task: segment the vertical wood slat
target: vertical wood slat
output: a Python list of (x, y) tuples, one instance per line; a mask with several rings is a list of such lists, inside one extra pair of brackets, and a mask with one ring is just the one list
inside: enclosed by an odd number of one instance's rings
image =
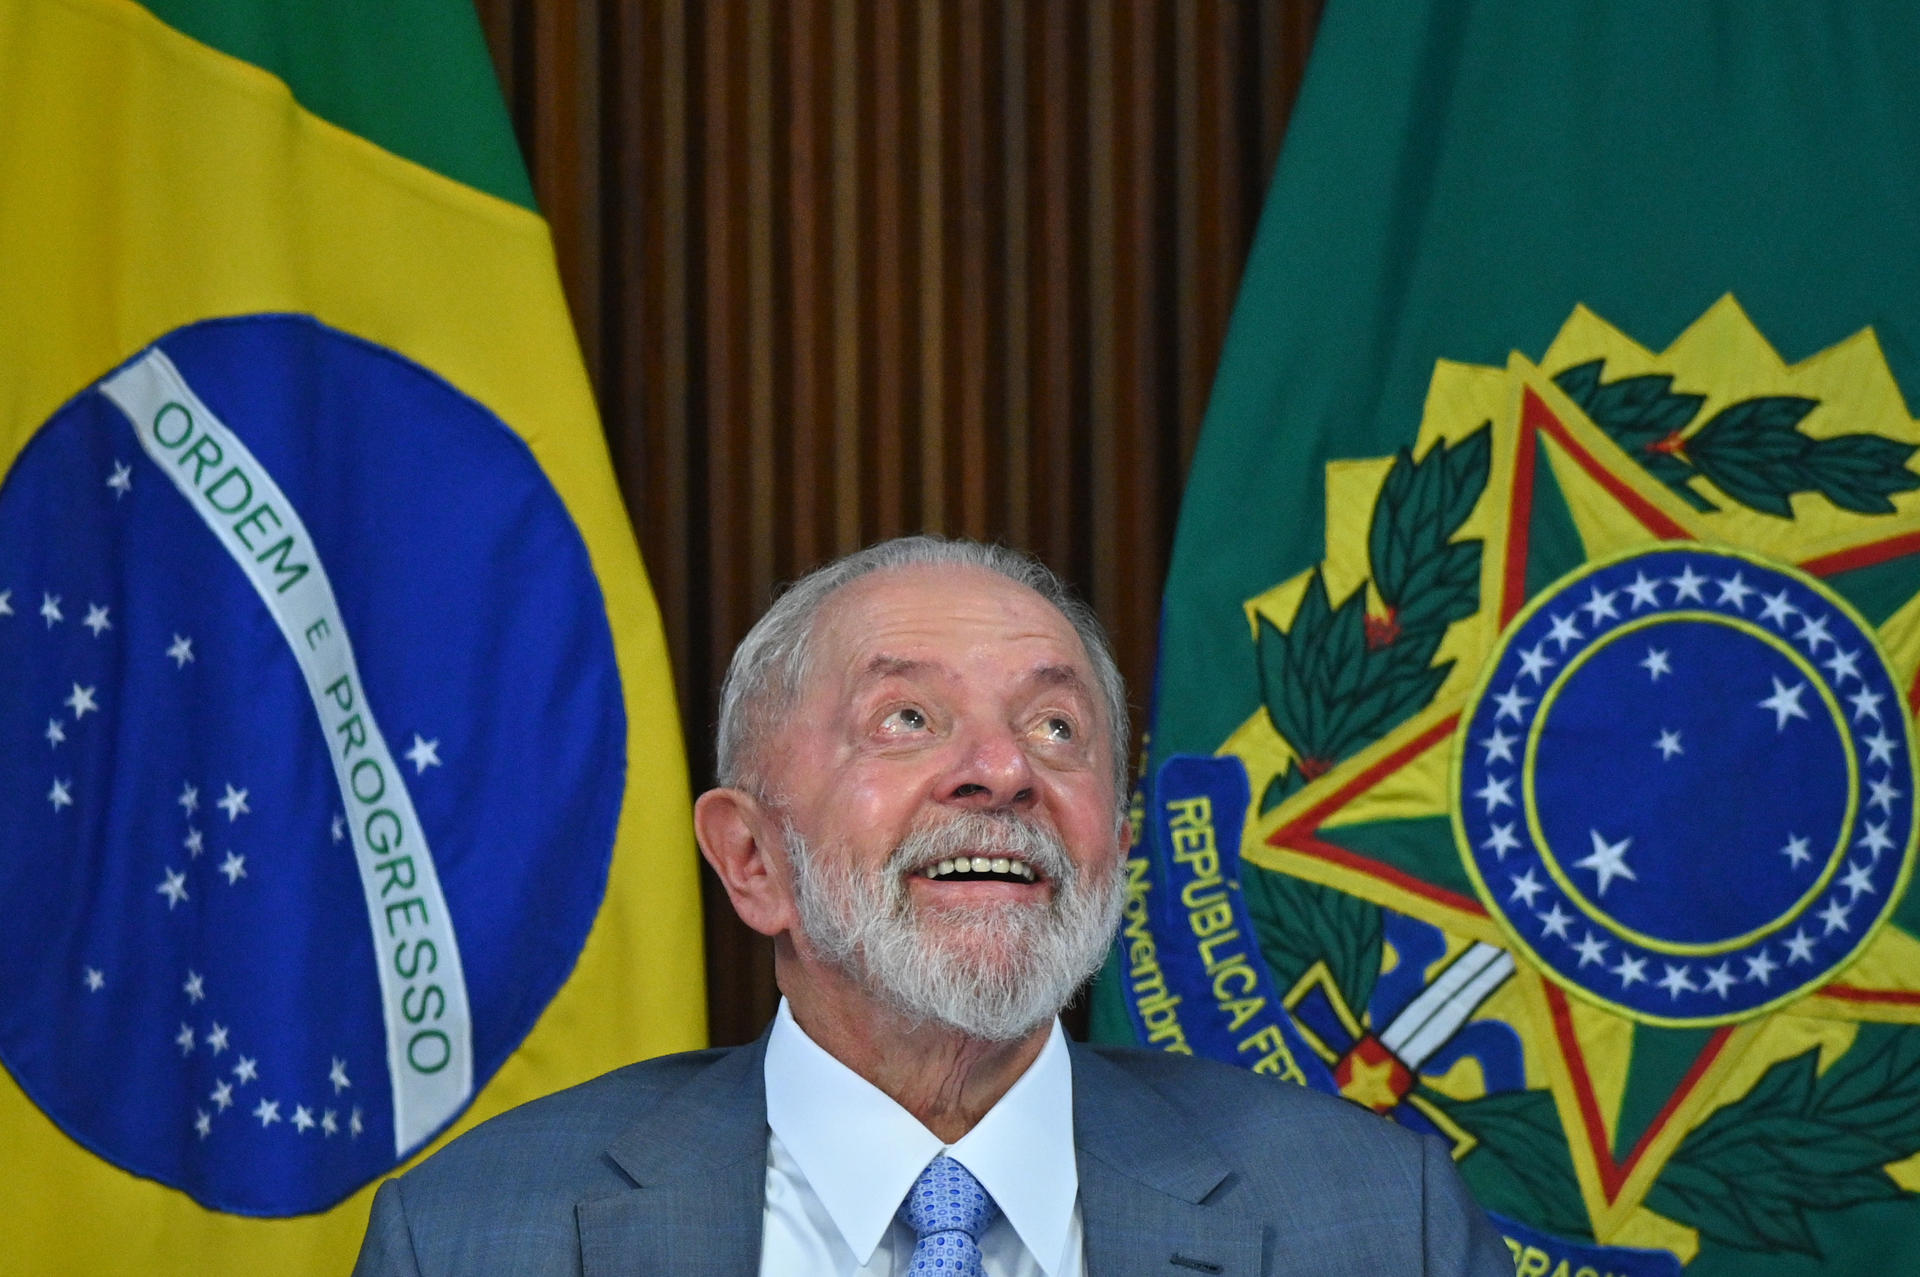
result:
[[(662, 611), (696, 784), (710, 772), (715, 686), (731, 648), (778, 583), (868, 539), (920, 529), (990, 537), (1031, 549), (1078, 584), (1107, 622), (1140, 706), (1153, 664), (1159, 593), (1181, 490), (1246, 250), (1319, 16), (1316, 0), (475, 0), (555, 246), (622, 485)], [(716, 1042), (742, 1041), (757, 1031), (775, 1002), (768, 947), (733, 920), (723, 893), (707, 882), (710, 1017)]]

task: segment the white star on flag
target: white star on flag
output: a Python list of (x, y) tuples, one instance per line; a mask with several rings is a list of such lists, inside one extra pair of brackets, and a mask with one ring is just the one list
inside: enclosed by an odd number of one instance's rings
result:
[(217, 1082), (209, 1098), (221, 1112), (232, 1105), (233, 1084), (223, 1079)]
[(1533, 870), (1529, 868), (1523, 874), (1510, 876), (1513, 889), (1509, 899), (1523, 902), (1525, 906), (1531, 908), (1535, 897), (1545, 886), (1535, 878)]
[(1646, 965), (1646, 960), (1630, 954), (1623, 954), (1618, 966), (1610, 969), (1611, 973), (1621, 980), (1623, 989), (1631, 987), (1634, 983), (1645, 982), (1644, 972)]
[(190, 1025), (183, 1022), (174, 1038), (175, 1043), (180, 1046), (183, 1057), (191, 1054), (195, 1044), (195, 1033)]
[(108, 608), (89, 603), (87, 615), (81, 624), (91, 631), (94, 637), (98, 639), (103, 631), (112, 628)]
[(1807, 713), (1798, 700), (1806, 689), (1806, 683), (1796, 683), (1790, 687), (1776, 677), (1770, 677), (1774, 692), (1771, 696), (1757, 703), (1758, 707), (1770, 710), (1776, 715), (1776, 731), (1783, 731), (1791, 718), (1809, 719)]
[(1894, 739), (1886, 735), (1883, 728), (1877, 727), (1875, 733), (1865, 739), (1869, 753), (1869, 762), (1882, 764), (1891, 768), (1893, 764), (1893, 755)]
[(312, 1128), (316, 1124), (310, 1110), (304, 1105), (296, 1105), (293, 1117), (291, 1121), (296, 1130), (303, 1133)]
[(331, 1109), (323, 1110), (320, 1125), (324, 1136), (330, 1137), (338, 1132), (338, 1124), (335, 1111)]
[(183, 783), (183, 789), (177, 800), (178, 804), (183, 807), (184, 811), (190, 816), (197, 811), (199, 804), (198, 789), (190, 783)]
[(11, 616), (15, 614), (10, 602), (12, 590), (0, 590), (0, 616)]
[(63, 621), (64, 617), (60, 606), (61, 596), (43, 592), (43, 600), (38, 613), (44, 618), (49, 629), (55, 624)]
[(256, 1080), (258, 1075), (257, 1062), (254, 1058), (241, 1054), (233, 1072), (241, 1085)]
[(192, 858), (197, 858), (203, 852), (204, 835), (196, 828), (190, 825), (182, 843), (183, 848), (187, 850)]
[(1497, 707), (1496, 722), (1509, 716), (1517, 720), (1522, 717), (1525, 707), (1533, 702), (1534, 698), (1521, 695), (1516, 685), (1495, 697)]
[(73, 711), (76, 724), (89, 712), (98, 712), (100, 707), (94, 698), (97, 689), (94, 685), (84, 687), (77, 682), (72, 685), (72, 692), (62, 703)]
[(1592, 869), (1597, 875), (1596, 894), (1603, 896), (1614, 879), (1621, 877), (1637, 882), (1637, 876), (1626, 863), (1624, 857), (1632, 842), (1630, 835), (1615, 843), (1608, 842), (1597, 829), (1590, 829), (1593, 852), (1575, 863), (1578, 868)]
[(1810, 652), (1817, 654), (1821, 645), (1835, 642), (1829, 632), (1826, 618), (1806, 614), (1802, 629), (1796, 637), (1801, 642), (1806, 644)]
[(1831, 672), (1833, 685), (1837, 688), (1841, 682), (1848, 678), (1859, 679), (1861, 676), (1858, 669), (1858, 653), (1841, 649), (1836, 641), (1834, 654), (1821, 663)]
[(115, 459), (111, 475), (105, 480), (105, 486), (114, 491), (116, 500), (124, 498), (128, 493), (132, 485), (132, 472), (130, 466)]
[(44, 734), (49, 743), (49, 748), (56, 748), (66, 740), (66, 733), (58, 717), (49, 719), (47, 728)]
[(335, 813), (330, 824), (330, 833), (331, 841), (338, 843), (344, 840), (344, 818), (340, 815)]
[(1618, 590), (1602, 592), (1597, 585), (1593, 585), (1588, 601), (1578, 606), (1589, 613), (1592, 623), (1598, 625), (1602, 620), (1617, 619), (1618, 614), (1613, 601), (1617, 594)]
[(1858, 723), (1869, 717), (1880, 722), (1879, 704), (1885, 699), (1884, 694), (1874, 692), (1863, 686), (1847, 698), (1854, 708), (1854, 721)]
[(229, 850), (227, 856), (217, 868), (219, 872), (225, 875), (230, 886), (235, 885), (240, 878), (247, 876), (244, 867), (246, 857)]
[(154, 888), (157, 893), (165, 895), (168, 899), (169, 913), (181, 902), (190, 897), (185, 885), (185, 875), (168, 867), (162, 882)]
[(1894, 846), (1893, 842), (1887, 832), (1887, 825), (1883, 822), (1867, 822), (1865, 830), (1855, 845), (1867, 849), (1876, 864), (1880, 855)]
[(1720, 580), (1716, 583), (1720, 592), (1719, 602), (1723, 604), (1731, 603), (1736, 609), (1743, 612), (1746, 598), (1756, 591), (1745, 583), (1742, 572), (1736, 571), (1732, 577)]
[(331, 1067), (329, 1073), (329, 1080), (337, 1094), (342, 1090), (350, 1087), (351, 1083), (346, 1074), (346, 1062), (343, 1058), (334, 1057), (331, 1062)]
[(414, 733), (412, 746), (403, 755), (416, 767), (416, 775), (422, 774), (427, 767), (442, 765), (437, 755), (438, 739), (426, 740), (420, 734)]
[(1848, 873), (1843, 876), (1841, 885), (1849, 889), (1852, 894), (1849, 903), (1865, 894), (1870, 894), (1876, 889), (1871, 876), (1872, 866), (1849, 863)]
[(1852, 905), (1840, 902), (1837, 897), (1830, 900), (1825, 908), (1817, 912), (1816, 916), (1826, 924), (1825, 934), (1830, 935), (1835, 933), (1848, 931), (1848, 915)]
[(1507, 852), (1518, 848), (1520, 844), (1515, 832), (1515, 825), (1510, 822), (1491, 826), (1489, 835), (1481, 845), (1483, 849), (1492, 851), (1502, 860)]
[(1565, 615), (1553, 617), (1551, 631), (1546, 638), (1557, 643), (1559, 651), (1563, 653), (1568, 646), (1581, 640), (1583, 636), (1577, 625), (1574, 615), (1570, 613)]
[(1664, 761), (1669, 761), (1675, 756), (1684, 752), (1678, 731), (1662, 729), (1654, 746), (1661, 754)]
[(1787, 844), (1779, 852), (1787, 857), (1795, 869), (1811, 858), (1808, 838), (1790, 833)]
[(1485, 764), (1490, 765), (1496, 761), (1515, 762), (1511, 748), (1518, 742), (1519, 737), (1507, 735), (1503, 729), (1496, 727), (1495, 732), (1481, 742), (1482, 748), (1486, 751)]
[(1889, 777), (1875, 779), (1869, 782), (1871, 793), (1867, 803), (1868, 806), (1877, 806), (1890, 815), (1893, 802), (1901, 795), (1899, 790)]
[(175, 661), (177, 669), (183, 668), (185, 664), (195, 660), (191, 638), (176, 633), (165, 654), (169, 658)]
[(1635, 580), (1624, 587), (1631, 597), (1634, 610), (1658, 606), (1658, 583), (1645, 578), (1644, 572), (1636, 571)]
[(357, 1138), (364, 1129), (361, 1110), (357, 1105), (351, 1111), (349, 1118), (349, 1130), (352, 1137)]
[(1787, 622), (1799, 611), (1789, 603), (1786, 589), (1782, 588), (1776, 595), (1761, 595), (1764, 601), (1760, 618), (1766, 620), (1784, 632)]
[(1702, 587), (1708, 583), (1708, 578), (1694, 573), (1691, 564), (1685, 564), (1681, 575), (1669, 579), (1676, 590), (1675, 604), (1689, 599), (1705, 603)]
[(1669, 992), (1670, 1000), (1676, 1000), (1681, 993), (1697, 991), (1698, 986), (1695, 985), (1685, 964), (1664, 964), (1664, 973), (1657, 984)]
[(1638, 663), (1640, 667), (1646, 669), (1650, 676), (1650, 681), (1657, 682), (1662, 675), (1671, 673), (1668, 650), (1658, 649), (1650, 646), (1645, 657)]
[(1705, 970), (1706, 989), (1717, 995), (1724, 1001), (1731, 986), (1737, 982), (1726, 961)]
[(48, 798), (56, 812), (67, 806), (71, 806), (73, 802), (70, 792), (71, 778), (64, 780), (56, 778), (48, 794)]
[(253, 1116), (259, 1119), (263, 1129), (282, 1119), (278, 1116), (279, 1102), (263, 1098), (256, 1106), (253, 1112)]
[[(1746, 956), (1747, 978), (1756, 982), (1764, 987), (1769, 984), (1771, 975), (1778, 965), (1763, 948), (1754, 953)], [(1808, 955), (1810, 961), (1810, 951)]]
[(205, 999), (204, 984), (204, 978), (200, 973), (189, 969), (182, 987), (191, 1004), (200, 1002)]
[(230, 823), (237, 821), (238, 815), (249, 813), (250, 809), (246, 801), (249, 792), (246, 788), (237, 789), (229, 782), (225, 787), (225, 793), (215, 804), (227, 813)]
[(1561, 909), (1557, 901), (1550, 905), (1549, 910), (1536, 915), (1542, 925), (1542, 935), (1566, 939), (1568, 926), (1573, 919)]
[(104, 987), (104, 974), (100, 969), (88, 966), (84, 970), (83, 981), (87, 989), (91, 992), (98, 992)]
[(1803, 961), (1811, 963), (1813, 959), (1814, 940), (1805, 934), (1805, 927), (1797, 928), (1795, 935), (1785, 941), (1789, 951), (1789, 965)]
[(228, 1039), (229, 1031), (227, 1027), (214, 1021), (205, 1038), (210, 1051), (216, 1057), (228, 1048)]
[(1473, 795), (1484, 799), (1488, 814), (1503, 805), (1512, 805), (1511, 788), (1512, 778), (1496, 778), (1489, 775), (1484, 785)]
[(1598, 939), (1590, 930), (1581, 941), (1575, 942), (1575, 948), (1579, 955), (1579, 966), (1583, 968), (1588, 965), (1604, 962), (1604, 954), (1610, 942)]
[(1530, 677), (1537, 683), (1543, 680), (1544, 674), (1555, 662), (1544, 652), (1545, 640), (1531, 648), (1520, 653), (1522, 666), (1519, 677)]
[(205, 1111), (196, 1109), (196, 1114), (193, 1125), (196, 1132), (201, 1139), (207, 1138), (211, 1130), (211, 1118)]

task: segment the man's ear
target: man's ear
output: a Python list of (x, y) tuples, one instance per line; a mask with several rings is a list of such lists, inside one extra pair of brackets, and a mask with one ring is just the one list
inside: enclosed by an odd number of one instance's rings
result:
[(702, 794), (694, 805), (694, 828), (701, 852), (725, 888), (739, 917), (748, 927), (773, 937), (795, 929), (796, 919), (789, 869), (775, 819), (762, 803), (744, 790), (717, 787)]

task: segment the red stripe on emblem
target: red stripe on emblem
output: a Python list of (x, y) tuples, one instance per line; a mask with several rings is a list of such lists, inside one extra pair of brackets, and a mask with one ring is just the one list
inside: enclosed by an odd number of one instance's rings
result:
[(1733, 1026), (1723, 1026), (1715, 1031), (1664, 1105), (1653, 1118), (1623, 1162), (1614, 1159), (1582, 1050), (1571, 1022), (1570, 1007), (1564, 992), (1557, 986), (1547, 982), (1543, 987), (1562, 1057), (1566, 1061), (1588, 1146), (1593, 1152), (1602, 1190), (1610, 1203), (1617, 1199), (1619, 1192), (1648, 1148), (1692, 1090), (1697, 1086), (1733, 1032)]
[(1522, 425), (1544, 431), (1565, 449), (1572, 459), (1631, 515), (1656, 536), (1666, 540), (1691, 540), (1693, 535), (1598, 461), (1582, 446), (1576, 442), (1563, 423), (1557, 418), (1532, 389), (1528, 387), (1523, 396)]

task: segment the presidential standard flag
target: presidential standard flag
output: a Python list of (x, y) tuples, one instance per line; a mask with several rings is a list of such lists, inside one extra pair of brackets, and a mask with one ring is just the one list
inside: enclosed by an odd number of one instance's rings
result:
[(612, 475), (553, 266), (471, 8), (454, 0), (324, 5), (263, 0), (0, 0), (0, 821), (0, 1228), (9, 1272), (338, 1273), (352, 1262), (374, 1183), (456, 1131), (510, 1105), (645, 1055), (697, 1045), (703, 1033), (698, 919), (683, 759), (656, 614)]
[(1913, 894), (1920, 595), (1920, 236), (1920, 16), (1911, 5), (1331, 1), (1257, 238), (1195, 461), (1171, 567), (1132, 887), (1099, 1028), (1333, 1090), (1448, 1144), (1529, 1276), (1920, 1272), (1920, 904)]

